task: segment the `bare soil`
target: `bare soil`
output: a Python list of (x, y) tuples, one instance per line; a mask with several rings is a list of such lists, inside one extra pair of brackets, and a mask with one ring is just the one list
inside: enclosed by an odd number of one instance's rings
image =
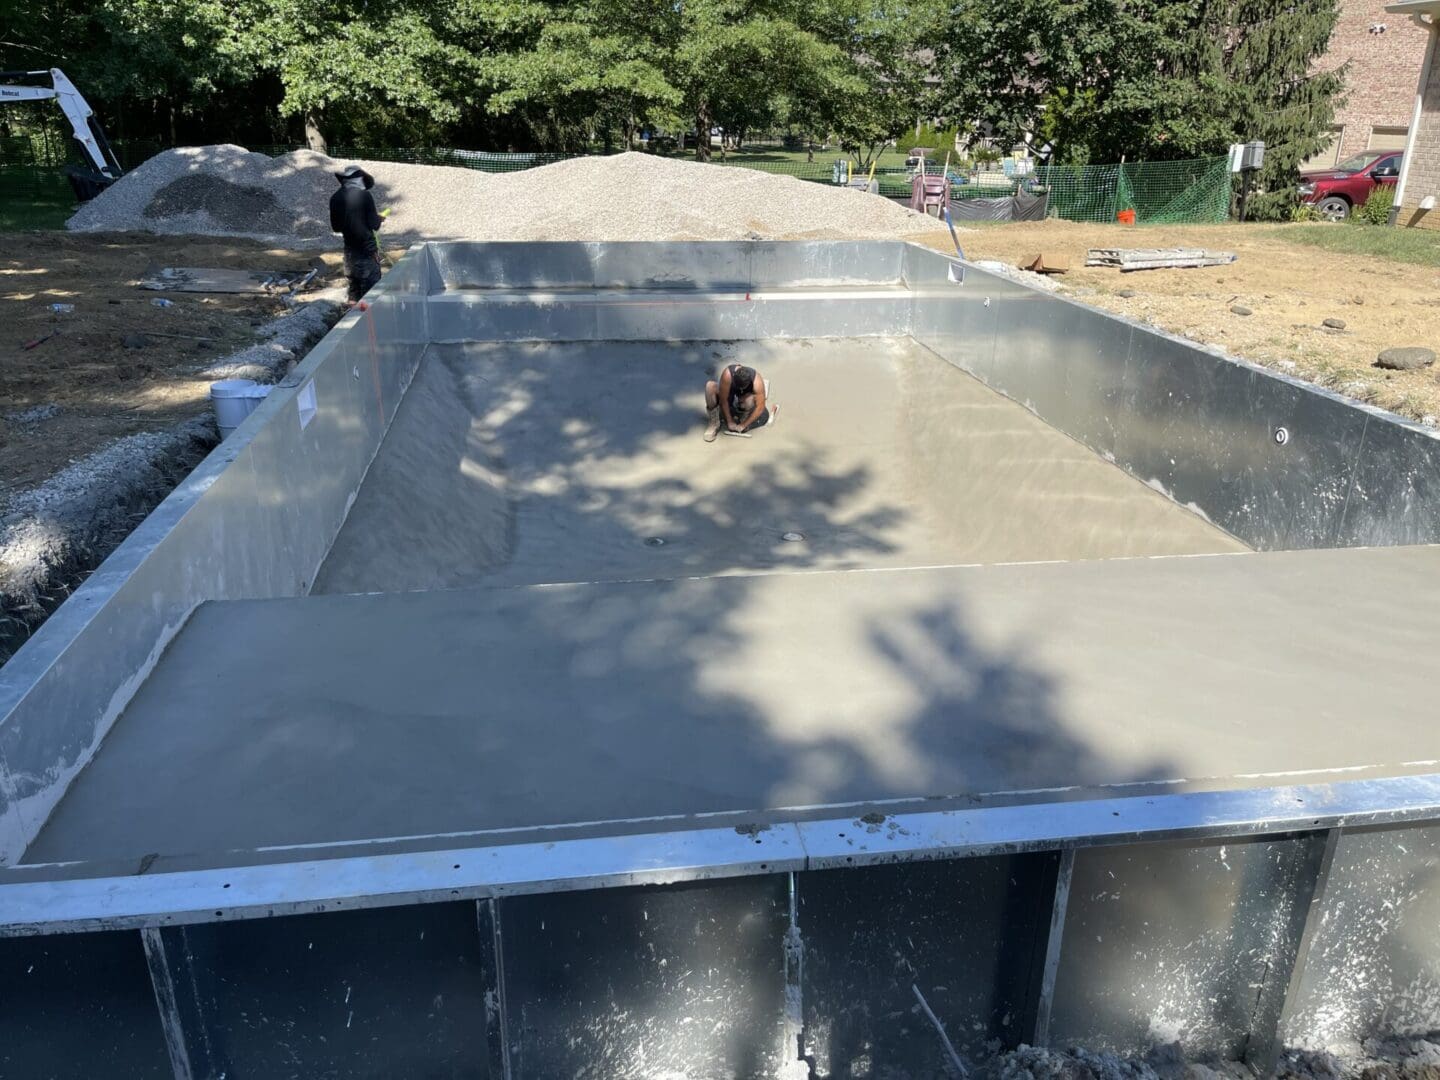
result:
[[(1407, 372), (1389, 372), (1373, 366), (1379, 351), (1392, 346), (1424, 346), (1440, 350), (1440, 270), (1370, 256), (1337, 254), (1286, 240), (1287, 226), (1227, 225), (1129, 228), (1051, 220), (978, 228), (960, 236), (967, 258), (1016, 264), (1043, 251), (1069, 257), (1071, 269), (1056, 279), (1067, 295), (1204, 343), (1222, 346), (1230, 353), (1431, 425), (1440, 417), (1440, 365)], [(1238, 262), (1222, 267), (1127, 272), (1084, 266), (1087, 249), (1097, 247), (1195, 247), (1236, 252)], [(922, 243), (947, 253), (955, 250), (947, 231), (923, 236)], [(1344, 330), (1325, 329), (1321, 323), (1328, 318), (1344, 320)], [(1249, 316), (1231, 313), (1236, 304), (1252, 310)], [(1132, 298), (1119, 295), (1121, 290), (1135, 290)]]
[[(166, 266), (278, 269), (306, 266), (319, 257), (330, 276), (340, 273), (338, 254), (296, 253), (244, 240), (128, 234), (72, 234), (53, 231), (7, 234), (0, 249), (0, 507), (12, 493), (35, 486), (66, 465), (125, 435), (169, 427), (206, 409), (209, 380), (199, 374), (204, 367), (254, 340), (255, 328), (286, 310), (277, 297), (149, 292), (137, 287), (146, 272)], [(143, 348), (125, 348), (122, 339), (135, 334), (147, 335)], [(48, 308), (53, 303), (74, 304), (74, 312), (55, 315)], [(172, 308), (153, 307), (156, 296), (174, 301)], [(24, 345), (54, 331), (56, 335), (28, 350)]]

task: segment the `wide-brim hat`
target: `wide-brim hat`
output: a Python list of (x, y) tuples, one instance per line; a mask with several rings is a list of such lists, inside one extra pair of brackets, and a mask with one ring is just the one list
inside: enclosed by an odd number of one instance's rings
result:
[(333, 175), (342, 183), (355, 178), (362, 178), (366, 189), (373, 188), (375, 181), (372, 175), (356, 165), (350, 165)]

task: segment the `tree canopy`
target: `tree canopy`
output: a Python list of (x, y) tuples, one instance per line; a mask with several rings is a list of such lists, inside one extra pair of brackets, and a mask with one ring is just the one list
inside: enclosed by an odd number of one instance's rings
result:
[(735, 135), (782, 128), (834, 140), (865, 162), (892, 139), (904, 143), (921, 122), (1003, 149), (1020, 140), (1052, 144), (1058, 160), (1077, 162), (1191, 157), (1219, 153), (1232, 141), (1262, 137), (1270, 148), (1267, 175), (1275, 184), (1323, 143), (1345, 72), (1314, 73), (1336, 19), (1336, 0), (572, 0), (6, 0), (0, 31), (0, 64), (7, 68), (65, 67), (116, 135), (167, 141), (291, 142), (305, 135), (353, 144), (574, 150), (631, 145), (640, 129), (698, 133), (696, 156), (708, 157), (712, 126)]

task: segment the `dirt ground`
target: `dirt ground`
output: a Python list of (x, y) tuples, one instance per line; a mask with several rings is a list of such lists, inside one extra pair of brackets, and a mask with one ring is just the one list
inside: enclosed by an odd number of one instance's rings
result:
[[(286, 310), (278, 297), (147, 292), (136, 285), (147, 272), (167, 266), (279, 269), (308, 266), (317, 256), (267, 248), (254, 242), (195, 237), (163, 237), (140, 234), (71, 234), (49, 231), (7, 234), (0, 246), (0, 506), (10, 493), (34, 486), (71, 462), (120, 437), (172, 425), (207, 408), (209, 379), (198, 375), (201, 368), (254, 341), (255, 327)], [(328, 278), (339, 273), (339, 254), (322, 255)], [(126, 348), (121, 340), (131, 334), (147, 335), (143, 348)], [(73, 313), (51, 313), (51, 303), (74, 304)], [(170, 308), (152, 306), (156, 296), (174, 301)], [(25, 345), (54, 331), (56, 335), (27, 350)]]
[[(1434, 425), (1440, 415), (1440, 365), (1407, 372), (1389, 372), (1373, 366), (1378, 352), (1392, 346), (1440, 347), (1440, 269), (1357, 255), (1343, 255), (1285, 240), (1286, 226), (1232, 225), (1129, 228), (1117, 225), (1093, 225), (1054, 220), (1000, 225), (971, 230), (960, 237), (967, 258), (1017, 263), (1042, 251), (1067, 255), (1072, 269), (1056, 279), (1067, 295), (1204, 343), (1223, 346), (1229, 353), (1330, 388), (1345, 395)], [(1195, 247), (1236, 252), (1238, 262), (1223, 267), (1128, 272), (1084, 266), (1086, 250), (1093, 247)], [(942, 231), (921, 241), (938, 250), (953, 252), (949, 234)], [(1327, 317), (1345, 321), (1345, 329), (1337, 331), (1320, 326)], [(1233, 304), (1253, 310), (1249, 317), (1231, 313)], [(1134, 290), (1135, 296), (1121, 297), (1121, 290)]]

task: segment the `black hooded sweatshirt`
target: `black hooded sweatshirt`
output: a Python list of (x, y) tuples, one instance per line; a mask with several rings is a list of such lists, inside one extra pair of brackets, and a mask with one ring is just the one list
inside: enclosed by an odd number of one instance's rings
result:
[(345, 249), (349, 254), (366, 256), (376, 254), (378, 249), (375, 233), (383, 224), (373, 198), (365, 185), (365, 176), (345, 178), (330, 200), (330, 213), (332, 232), (342, 233)]

